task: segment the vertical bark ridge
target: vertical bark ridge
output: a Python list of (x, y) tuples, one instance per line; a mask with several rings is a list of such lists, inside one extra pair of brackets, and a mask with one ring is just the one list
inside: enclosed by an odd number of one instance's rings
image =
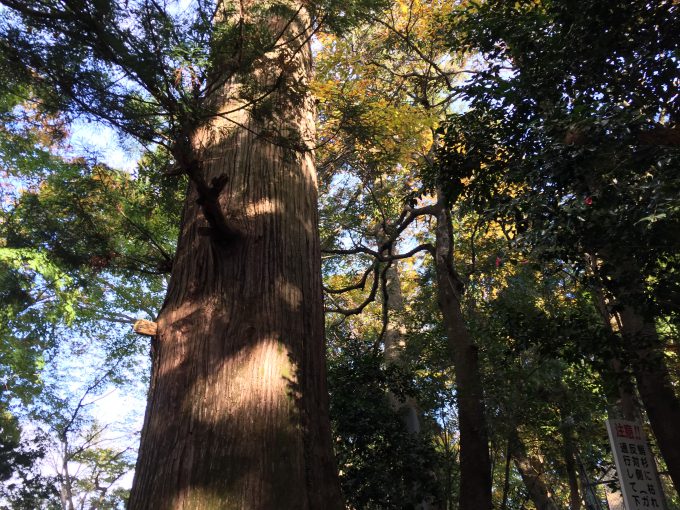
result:
[[(311, 151), (283, 146), (272, 133), (295, 134), (287, 139), (314, 140), (313, 99), (305, 91), (311, 70), (311, 54), (308, 43), (298, 52), (283, 46), (256, 63), (250, 77), (266, 88), (282, 68), (282, 54), (290, 60), (282, 87), (271, 93), (272, 111), (266, 116), (242, 109), (227, 120), (218, 115), (194, 131), (192, 143), (205, 182), (224, 176), (228, 177), (218, 199), (225, 218), (241, 233), (237, 238), (221, 239), (204, 216), (195, 184), (188, 191), (178, 247), (165, 305), (159, 317), (151, 386), (130, 510), (179, 509), (307, 510), (342, 507), (332, 455), (325, 374), (316, 179)], [(219, 112), (233, 110), (239, 84), (229, 83), (210, 101)], [(301, 19), (290, 24), (291, 37), (309, 29), (309, 19), (301, 9)]]

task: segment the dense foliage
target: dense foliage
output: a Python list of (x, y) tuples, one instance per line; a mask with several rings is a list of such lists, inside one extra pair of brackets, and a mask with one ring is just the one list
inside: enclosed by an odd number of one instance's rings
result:
[[(441, 289), (441, 221), (451, 222), (453, 236), (449, 263), (459, 314), (477, 357), (492, 476), (491, 499), (498, 510), (603, 508), (617, 484), (603, 420), (624, 414), (621, 398), (640, 401), (642, 375), (663, 369), (677, 399), (680, 314), (680, 100), (680, 19), (677, 2), (569, 0), (442, 2), (437, 0), (328, 2), (310, 4), (315, 34), (319, 138), (316, 148), (327, 316), (328, 372), (334, 446), (344, 498), (352, 509), (467, 509), (459, 502), (461, 473), (461, 408), (456, 376), (466, 368), (456, 364), (457, 344), (447, 331)], [(246, 23), (226, 7), (215, 29), (216, 3), (199, 0), (182, 9), (180, 3), (148, 1), (0, 1), (0, 325), (0, 509), (124, 508), (140, 421), (102, 423), (111, 417), (96, 404), (110, 393), (140, 395), (148, 381), (148, 344), (129, 330), (136, 319), (156, 319), (172, 268), (187, 183), (201, 178), (177, 169), (189, 131), (220, 115), (206, 98), (236, 75), (247, 76), (256, 60), (278, 43), (263, 26), (267, 17), (292, 15), (280, 2), (261, 2)], [(76, 150), (70, 143), (79, 131), (103, 130), (103, 123), (116, 129), (130, 164), (118, 169), (108, 155)], [(270, 93), (246, 83), (234, 98), (264, 116)], [(643, 404), (634, 405), (665, 473), (660, 442)], [(629, 333), (620, 318), (628, 312), (652, 327), (654, 335)], [(663, 474), (670, 509), (678, 507), (677, 484)], [(241, 55), (224, 69), (215, 66), (234, 51)], [(282, 134), (266, 134), (276, 143), (297, 145)]]
[(671, 2), (576, 2), (486, 2), (454, 17), (453, 47), (479, 52), (487, 65), (461, 88), (462, 97), (468, 102), (469, 111), (449, 117), (441, 153), (441, 178), (452, 200), (465, 195), (465, 205), (508, 223), (521, 250), (538, 254), (548, 260), (556, 258), (583, 267), (585, 254), (604, 259), (598, 275), (604, 287), (629, 286), (631, 258), (651, 285), (648, 306), (653, 314), (676, 314), (677, 292), (677, 233), (680, 226), (677, 205), (678, 123), (677, 78), (680, 71), (677, 5)]

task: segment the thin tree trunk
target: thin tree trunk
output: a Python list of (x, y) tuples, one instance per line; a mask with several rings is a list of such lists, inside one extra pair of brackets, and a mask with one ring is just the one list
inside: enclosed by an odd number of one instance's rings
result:
[(72, 486), (72, 480), (69, 472), (67, 447), (65, 445), (64, 450), (64, 456), (62, 464), (62, 476), (63, 480), (60, 489), (60, 496), (63, 510), (74, 510)]
[[(387, 312), (387, 321), (384, 334), (384, 355), (386, 365), (394, 365), (398, 366), (404, 363), (403, 352), (406, 347), (406, 329), (400, 316), (404, 311), (404, 302), (401, 287), (401, 281), (397, 262), (396, 261), (386, 270), (385, 301), (384, 305)], [(421, 433), (420, 413), (416, 401), (411, 397), (400, 398), (389, 390), (387, 396), (393, 410), (401, 417), (405, 433), (417, 435)], [(420, 487), (415, 486), (411, 488), (414, 493), (421, 493), (422, 499), (417, 503), (416, 510), (434, 510), (438, 508), (436, 502), (437, 498), (430, 494), (424, 494)]]
[[(152, 379), (136, 472), (129, 504), (129, 510), (221, 509), (250, 510), (310, 510), (343, 508), (332, 455), (325, 374), (323, 316), (318, 229), (316, 178), (311, 151), (298, 150), (301, 143), (314, 144), (314, 107), (307, 89), (311, 68), (308, 15), (300, 6), (296, 19), (288, 25), (285, 14), (274, 23), (286, 27), (284, 39), (290, 41), (257, 61), (248, 79), (262, 88), (273, 87), (266, 98), (267, 108), (252, 114), (245, 108), (229, 115), (230, 121), (219, 115), (191, 135), (192, 151), (205, 183), (213, 182), (209, 197), (194, 182), (188, 190), (178, 246), (166, 300), (158, 319), (158, 333), (153, 343)], [(234, 94), (246, 87), (232, 82), (216, 93), (211, 107), (222, 112), (234, 109)], [(215, 214), (222, 214), (222, 221), (232, 223), (232, 237), (218, 230)], [(206, 200), (212, 200), (213, 210), (206, 206)]]
[[(609, 359), (609, 364), (616, 379), (616, 384), (618, 391), (618, 398), (613, 408), (615, 414), (626, 420), (635, 420), (638, 415), (638, 411), (637, 399), (635, 398), (632, 378), (625, 372), (624, 367), (620, 359), (616, 358)], [(621, 334), (621, 324), (619, 316), (611, 311), (608, 303), (602, 288), (596, 287), (593, 290), (595, 298), (595, 305), (602, 319), (606, 330), (612, 335)], [(597, 273), (598, 269), (593, 257), (589, 257), (593, 271)]]
[(510, 446), (509, 443), (506, 449), (505, 459), (504, 480), (502, 498), (502, 502), (499, 510), (506, 510), (508, 501), (510, 485), (510, 473), (511, 457)]
[(439, 196), (437, 218), (435, 256), (435, 265), (437, 277), (439, 307), (442, 313), (455, 370), (460, 437), (460, 477), (459, 510), (490, 510), (492, 506), (492, 485), (488, 435), (484, 407), (480, 366), (478, 356), (478, 349), (466, 327), (461, 308), (461, 299), (463, 287), (453, 265), (453, 238), (450, 214)]
[[(586, 510), (602, 510), (599, 498), (596, 493), (595, 486), (590, 481), (583, 463), (579, 456), (578, 458), (581, 489)], [(610, 510), (614, 510), (612, 507)]]
[(515, 465), (521, 476), (527, 489), (529, 497), (534, 504), (537, 510), (558, 510), (557, 506), (553, 500), (551, 494), (542, 477), (544, 472), (543, 464), (538, 458), (528, 455), (524, 444), (518, 434), (516, 430), (512, 430), (510, 438), (509, 445)]
[(581, 498), (579, 490), (577, 467), (576, 466), (576, 446), (574, 443), (574, 439), (571, 428), (564, 426), (562, 430), (563, 434), (564, 448), (564, 456), (569, 488), (569, 510), (581, 510)]

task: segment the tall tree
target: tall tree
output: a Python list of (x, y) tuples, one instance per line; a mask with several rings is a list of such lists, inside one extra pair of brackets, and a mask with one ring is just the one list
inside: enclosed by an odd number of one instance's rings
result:
[[(303, 6), (296, 6), (296, 12), (270, 20), (272, 32), (282, 32), (280, 47), (258, 58), (248, 76), (240, 76), (219, 87), (207, 100), (217, 112), (235, 111), (229, 119), (218, 117), (190, 134), (186, 148), (175, 156), (200, 177), (190, 188), (184, 212), (183, 223), (165, 305), (159, 317), (148, 411), (144, 427), (136, 477), (130, 501), (131, 508), (294, 508), (341, 507), (331, 453), (324, 373), (323, 323), (316, 208), (316, 185), (311, 149), (314, 138), (313, 102), (306, 90), (311, 66), (309, 42), (312, 24)], [(270, 112), (248, 111), (232, 97), (233, 90), (251, 85), (269, 93)]]
[[(441, 313), (444, 319), (449, 345), (449, 356), (456, 373), (456, 392), (461, 430), (461, 471), (459, 503), (461, 509), (492, 508), (491, 466), (480, 369), (475, 342), (467, 330), (461, 304), (463, 284), (453, 265), (453, 237), (450, 214), (443, 199), (436, 205), (428, 204), (432, 199), (426, 198), (421, 209), (412, 208), (423, 193), (419, 183), (421, 169), (430, 165), (433, 130), (451, 104), (453, 85), (461, 72), (455, 50), (448, 52), (441, 38), (443, 16), (452, 10), (449, 4), (434, 2), (395, 2), (391, 9), (372, 19), (372, 24), (329, 46), (324, 64), (331, 66), (331, 76), (342, 77), (342, 83), (323, 83), (321, 89), (329, 97), (322, 106), (332, 128), (326, 134), (329, 148), (335, 152), (328, 165), (339, 173), (354, 173), (374, 197), (380, 193), (371, 180), (393, 179), (389, 185), (404, 189), (402, 201), (395, 201), (394, 194), (382, 205), (376, 203), (373, 220), (382, 224), (384, 232), (373, 250), (365, 245), (374, 243), (360, 234), (352, 237), (353, 246), (325, 252), (338, 255), (373, 254), (376, 260), (370, 294), (361, 306), (340, 311), (345, 315), (360, 312), (379, 294), (390, 303), (390, 263), (428, 249), (434, 256)], [(396, 253), (397, 241), (417, 218), (437, 216), (436, 247), (425, 242), (406, 253)], [(384, 338), (386, 351), (394, 335), (387, 319)], [(378, 262), (387, 263), (387, 269), (379, 270)], [(364, 277), (359, 283), (362, 288), (367, 281)], [(396, 176), (406, 173), (401, 180)]]
[(462, 300), (465, 286), (454, 266), (454, 244), (450, 212), (441, 195), (438, 200), (436, 218), (436, 238), (434, 254), (437, 279), (438, 302), (445, 325), (450, 353), (454, 364), (456, 376), (456, 400), (458, 405), (460, 430), (460, 455), (461, 471), (459, 501), (460, 508), (470, 508), (489, 509), (493, 507), (491, 493), (492, 486), (488, 428), (486, 418), (481, 369), (477, 343), (470, 333), (463, 313)]
[[(513, 5), (492, 1), (477, 5), (455, 20), (454, 42), (481, 53), (488, 65), (463, 88), (471, 109), (463, 115), (452, 116), (442, 153), (441, 178), (451, 196), (467, 190), (468, 203), (490, 215), (514, 219), (516, 242), (543, 254), (545, 260), (558, 257), (582, 268), (587, 258), (594, 262), (595, 274), (590, 283), (596, 292), (605, 292), (622, 325), (612, 348), (635, 375), (638, 391), (676, 487), (680, 486), (680, 447), (670, 424), (680, 418), (680, 401), (676, 395), (664, 355), (664, 339), (657, 334), (656, 321), (667, 316), (677, 320), (677, 306), (673, 304), (677, 287), (677, 229), (678, 102), (675, 93), (678, 72), (677, 5), (669, 1), (599, 2), (584, 1), (517, 2)], [(589, 49), (595, 33), (599, 42), (595, 51)]]
[[(316, 178), (312, 155), (314, 142), (314, 103), (308, 91), (311, 62), (310, 38), (333, 4), (311, 6), (293, 2), (199, 2), (183, 12), (152, 1), (21, 2), (6, 0), (1, 42), (3, 56), (39, 86), (52, 107), (105, 120), (141, 141), (163, 145), (173, 157), (174, 171), (190, 178), (167, 297), (157, 320), (157, 332), (152, 343), (153, 359), (151, 387), (130, 508), (342, 508), (331, 450), (325, 381), (322, 303), (316, 205)], [(345, 6), (336, 27), (353, 19), (358, 4)]]

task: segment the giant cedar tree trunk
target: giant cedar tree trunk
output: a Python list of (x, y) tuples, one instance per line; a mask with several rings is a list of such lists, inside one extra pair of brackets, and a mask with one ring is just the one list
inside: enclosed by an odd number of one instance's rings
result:
[[(191, 132), (189, 155), (175, 155), (192, 161), (204, 182), (226, 182), (223, 188), (213, 186), (214, 196), (201, 195), (195, 183), (189, 187), (168, 293), (158, 320), (158, 334), (154, 342), (152, 378), (136, 473), (129, 506), (131, 510), (217, 509), (252, 510), (338, 510), (343, 508), (332, 455), (325, 375), (323, 318), (317, 214), (317, 186), (312, 154), (299, 146), (314, 144), (314, 107), (306, 88), (311, 70), (308, 17), (303, 8), (292, 6), (298, 17), (288, 25), (286, 15), (271, 20), (273, 34), (284, 26), (285, 35), (274, 50), (259, 59), (246, 79), (228, 81), (210, 100), (209, 107), (226, 115), (216, 116)], [(256, 105), (257, 113), (250, 112), (233, 98), (242, 90), (255, 86), (267, 91), (265, 104)], [(213, 200), (237, 234), (225, 237), (210, 221), (206, 201)]]
[(438, 290), (438, 302), (443, 317), (450, 350), (453, 357), (455, 371), (460, 437), (460, 477), (459, 510), (490, 510), (492, 506), (492, 486), (488, 436), (484, 408), (481, 374), (478, 356), (478, 349), (466, 327), (461, 308), (462, 285), (453, 267), (453, 236), (449, 211), (440, 197), (438, 205), (436, 233), (435, 262)]

